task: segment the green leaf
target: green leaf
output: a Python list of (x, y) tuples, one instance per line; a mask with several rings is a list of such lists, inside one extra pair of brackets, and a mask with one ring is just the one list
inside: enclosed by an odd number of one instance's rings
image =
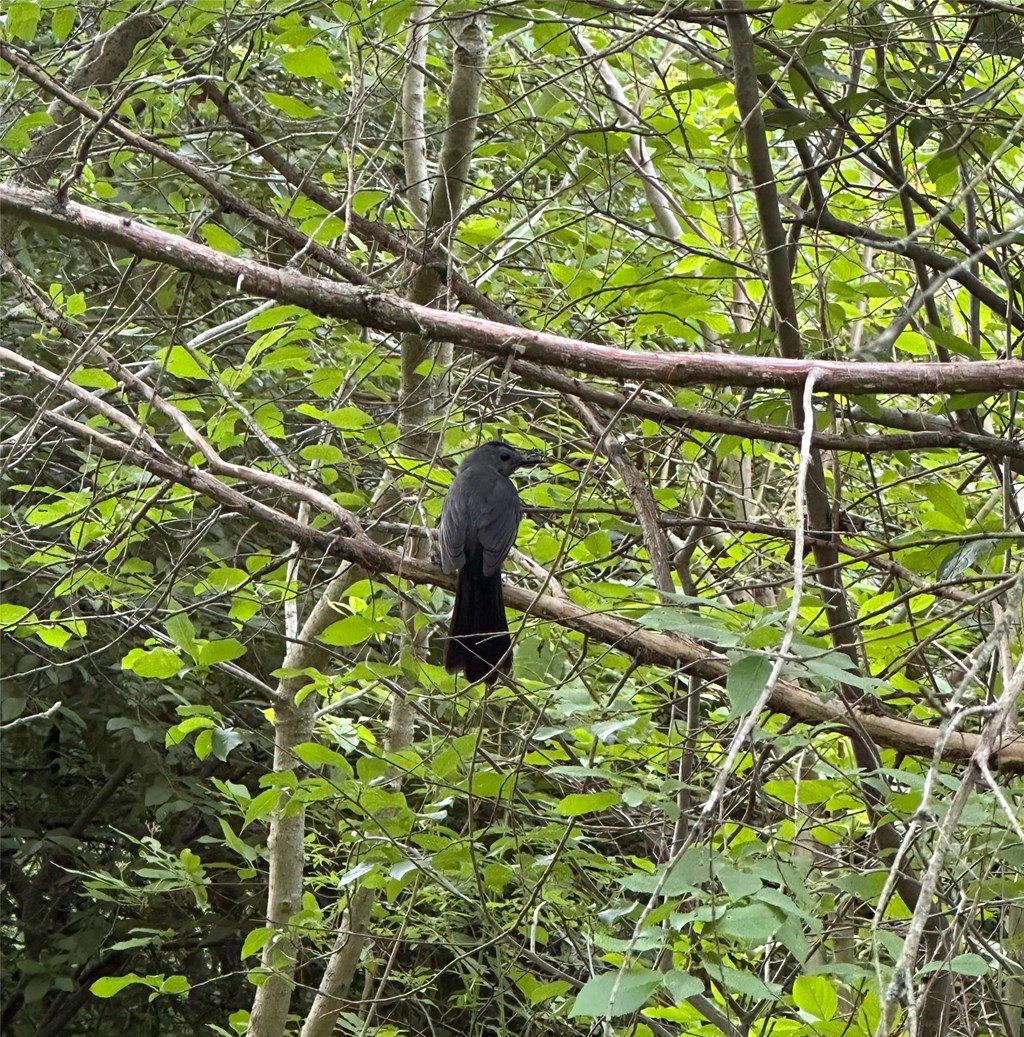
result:
[(981, 360), (982, 356), (978, 348), (965, 339), (941, 327), (929, 324), (924, 326), (929, 337), (938, 344), (942, 346), (951, 353), (963, 356), (973, 360)]
[(103, 370), (95, 368), (78, 368), (71, 376), (71, 381), (75, 384), (84, 388), (93, 388), (108, 390), (115, 388), (118, 383), (110, 374)]
[(257, 852), (254, 847), (247, 844), (239, 838), (229, 824), (223, 817), (218, 819), (226, 845), (247, 862), (251, 862), (257, 857)]
[(375, 632), (375, 626), (361, 615), (352, 615), (329, 625), (318, 638), (326, 644), (334, 646), (349, 646), (361, 643), (369, 639)]
[(200, 643), (196, 651), (196, 662), (201, 666), (207, 667), (239, 658), (247, 652), (245, 646), (235, 638), (224, 638)]
[(238, 256), (243, 252), (242, 246), (236, 238), (223, 228), (213, 223), (205, 223), (200, 231), (208, 246), (227, 255)]
[(700, 979), (687, 973), (676, 970), (673, 970), (664, 974), (663, 980), (666, 988), (672, 996), (677, 1004), (679, 1004), (704, 991), (704, 984)]
[[(163, 363), (168, 372), (176, 377), (206, 381), (210, 381), (212, 376), (207, 372), (212, 366), (212, 360), (204, 354), (197, 352), (195, 356), (188, 350), (181, 346), (175, 345), (166, 350), (157, 350), (156, 359)], [(201, 365), (199, 359), (203, 360)]]
[(44, 643), (50, 646), (58, 649), (63, 648), (72, 637), (71, 633), (61, 626), (43, 625), (38, 625), (34, 632), (36, 637)]
[(922, 974), (937, 971), (948, 971), (963, 975), (975, 977), (981, 977), (993, 972), (992, 966), (980, 955), (973, 953), (964, 953), (948, 961), (933, 961), (927, 963), (918, 971)]
[(470, 781), (470, 792), (475, 796), (487, 798), (500, 798), (506, 800), (510, 799), (514, 792), (517, 784), (517, 778), (515, 774), (504, 773), (483, 769), (473, 771)]
[(296, 408), (297, 412), (326, 422), (334, 427), (344, 431), (352, 431), (362, 429), (372, 425), (373, 421), (368, 414), (354, 406), (338, 408), (330, 411), (325, 411), (311, 404), (303, 404)]
[(19, 38), (31, 43), (35, 38), (40, 16), (39, 3), (16, 0), (7, 6), (6, 13), (6, 34), (12, 39)]
[(568, 981), (560, 980), (554, 980), (546, 983), (539, 983), (527, 992), (527, 997), (530, 1004), (535, 1006), (562, 996), (572, 989), (572, 985)]
[(24, 606), (7, 603), (2, 603), (0, 606), (0, 627), (15, 626), (19, 625), (26, 617), (33, 615), (28, 607)]
[(352, 770), (351, 765), (344, 755), (318, 743), (306, 742), (295, 746), (293, 751), (302, 762), (310, 766), (330, 766), (341, 767), (351, 774)]
[(182, 994), (191, 990), (191, 985), (186, 977), (182, 975), (173, 975), (167, 977), (160, 985), (159, 992), (166, 994)]
[(179, 744), (193, 732), (212, 728), (216, 722), (208, 716), (191, 716), (170, 728), (165, 735), (165, 746), (169, 747)]
[(246, 937), (241, 950), (240, 959), (244, 960), (260, 952), (263, 948), (275, 935), (277, 930), (271, 927), (259, 927), (249, 932)]
[(794, 27), (813, 13), (814, 13), (818, 4), (810, 3), (788, 2), (788, 0), (778, 6), (774, 12), (772, 18), (773, 27), (780, 31), (785, 31)]
[(131, 670), (141, 677), (164, 679), (176, 676), (182, 665), (182, 660), (177, 652), (166, 648), (157, 648), (150, 650), (136, 648), (127, 653), (121, 660), (122, 669)]
[(612, 789), (599, 792), (567, 795), (557, 803), (555, 809), (557, 814), (567, 817), (573, 817), (604, 810), (611, 806), (618, 804), (621, 800), (620, 794)]
[(325, 48), (317, 45), (311, 45), (296, 51), (284, 54), (281, 59), (282, 65), (293, 74), (301, 78), (314, 78), (330, 86), (341, 86), (328, 52)]
[(763, 887), (763, 881), (756, 875), (738, 868), (728, 861), (720, 861), (715, 868), (715, 877), (722, 885), (728, 898), (732, 901), (737, 902), (755, 894)]
[(320, 443), (322, 444), (312, 444), (301, 449), (300, 454), (305, 460), (325, 464), (337, 464), (345, 460), (345, 454), (336, 446), (332, 444)]
[(895, 344), (896, 348), (912, 356), (921, 357), (928, 357), (931, 351), (926, 339), (919, 332), (907, 330), (901, 333), (898, 337)]
[(90, 988), (91, 993), (100, 998), (110, 998), (126, 987), (134, 984), (141, 983), (152, 985), (148, 979), (134, 973), (118, 977), (103, 977), (95, 981)]
[(227, 759), (231, 751), (243, 742), (243, 736), (232, 728), (217, 727), (212, 729), (212, 750), (216, 758), (222, 761)]
[(30, 525), (39, 526), (46, 526), (57, 524), (61, 521), (79, 513), (87, 502), (77, 494), (63, 494), (57, 499), (43, 502), (30, 508), (25, 515), (25, 519)]
[(203, 579), (197, 586), (197, 593), (201, 593), (207, 587), (215, 591), (235, 590), (249, 580), (249, 575), (243, 570), (236, 567), (226, 566), (219, 566), (206, 573)]
[(270, 788), (261, 793), (251, 801), (246, 811), (243, 823), (243, 829), (253, 822), (268, 816), (275, 811), (282, 797), (282, 790), (278, 788)]
[(708, 973), (712, 979), (734, 993), (753, 998), (775, 1000), (782, 994), (782, 987), (778, 984), (768, 984), (752, 973), (741, 971), (720, 965), (713, 965), (708, 968)]
[(165, 629), (168, 635), (177, 646), (193, 656), (196, 642), (194, 625), (186, 613), (180, 612), (165, 621)]
[(50, 125), (53, 121), (52, 117), (45, 111), (28, 113), (16, 120), (6, 131), (0, 140), (5, 147), (15, 154), (19, 154), (25, 151), (30, 147), (32, 134), (42, 127)]
[[(304, 318), (309, 318), (310, 314), (304, 308), (291, 304), (279, 304), (271, 307), (255, 315), (247, 322), (246, 327), (248, 331), (264, 331), (284, 325), (292, 326)], [(250, 361), (260, 352), (254, 345), (255, 352), (251, 349), (245, 358)]]
[(647, 970), (632, 971), (621, 974), (616, 970), (595, 976), (588, 980), (578, 994), (568, 1014), (571, 1019), (586, 1016), (596, 1018), (612, 1018), (633, 1013), (643, 1008), (648, 1002), (651, 996), (662, 984), (662, 977), (660, 973)]
[(934, 125), (931, 119), (920, 117), (911, 120), (907, 127), (907, 137), (914, 146), (919, 147), (926, 142), (931, 135), (934, 129)]
[(758, 902), (732, 907), (716, 925), (716, 932), (744, 944), (756, 946), (764, 944), (770, 941), (784, 921), (768, 906)]
[(943, 525), (935, 528), (944, 527), (953, 532), (961, 532), (966, 526), (967, 522), (965, 506), (962, 498), (953, 487), (944, 482), (931, 482), (924, 485), (925, 494), (935, 510), (935, 514), (944, 520)]
[(794, 981), (792, 993), (794, 1002), (800, 1009), (816, 1019), (827, 1022), (833, 1019), (838, 1008), (838, 996), (831, 980), (821, 975), (801, 976)]
[(738, 656), (730, 656), (731, 664), (726, 683), (726, 692), (730, 702), (729, 720), (747, 714), (753, 708), (763, 691), (772, 668), (772, 662), (768, 657), (758, 654), (745, 654)]
[(825, 802), (840, 789), (839, 783), (824, 779), (805, 779), (798, 783), (792, 780), (773, 780), (764, 783), (762, 790), (768, 795), (792, 806), (796, 804), (798, 795), (800, 804), (805, 806)]
[(319, 109), (310, 106), (297, 98), (267, 91), (263, 93), (263, 97), (271, 105), (290, 117), (297, 119), (308, 119), (320, 114)]
[(139, 984), (150, 987), (153, 991), (151, 998), (161, 994), (185, 994), (192, 988), (186, 976), (178, 975), (167, 976), (161, 975), (142, 976), (134, 973), (118, 977), (103, 977), (97, 980), (91, 985), (90, 990), (95, 996), (107, 999), (129, 986)]
[(676, 896), (687, 895), (699, 889), (702, 883), (706, 882), (712, 877), (710, 852), (703, 846), (693, 846), (688, 849), (672, 868), (667, 877), (663, 881), (662, 876), (665, 866), (661, 865), (653, 872), (643, 873), (635, 872), (623, 878), (621, 885), (628, 890), (644, 893), (652, 893), (657, 889), (663, 896)]
[(76, 7), (70, 3), (65, 3), (54, 11), (51, 18), (51, 31), (58, 42), (62, 42), (67, 39), (74, 25), (77, 13)]

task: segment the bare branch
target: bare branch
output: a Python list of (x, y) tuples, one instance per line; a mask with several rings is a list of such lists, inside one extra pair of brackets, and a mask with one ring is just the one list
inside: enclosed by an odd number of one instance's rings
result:
[(70, 202), (59, 208), (48, 194), (29, 189), (0, 184), (0, 205), (7, 214), (47, 224), (74, 236), (96, 240), (254, 294), (301, 306), (319, 314), (353, 321), (363, 326), (389, 332), (413, 332), (438, 341), (449, 341), (488, 356), (515, 357), (614, 378), (682, 385), (706, 384), (798, 389), (812, 366), (818, 371), (819, 390), (855, 394), (890, 392), (916, 394), (1024, 389), (1024, 361), (929, 363), (871, 363), (729, 356), (720, 354), (656, 352), (620, 349), (438, 310), (405, 301), (397, 297), (311, 277), (219, 253), (203, 245), (120, 216)]

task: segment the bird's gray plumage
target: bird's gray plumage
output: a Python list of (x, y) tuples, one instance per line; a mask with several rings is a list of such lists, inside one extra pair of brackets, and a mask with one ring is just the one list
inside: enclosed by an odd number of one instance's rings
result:
[(493, 680), (497, 670), (509, 672), (511, 648), (501, 591), (501, 568), (513, 545), (522, 515), (521, 501), (510, 476), (518, 467), (540, 461), (539, 455), (526, 453), (499, 440), (483, 444), (462, 461), (445, 499), (439, 529), (442, 566), (445, 572), (458, 572), (459, 578), (446, 655), (446, 666), (450, 672), (462, 671), (470, 681)]

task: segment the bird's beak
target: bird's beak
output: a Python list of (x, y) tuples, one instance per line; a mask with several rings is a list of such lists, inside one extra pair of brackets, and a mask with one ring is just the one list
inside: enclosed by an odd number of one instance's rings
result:
[(517, 467), (532, 466), (545, 463), (547, 460), (547, 456), (539, 452), (529, 452), (527, 453), (522, 453), (518, 462)]

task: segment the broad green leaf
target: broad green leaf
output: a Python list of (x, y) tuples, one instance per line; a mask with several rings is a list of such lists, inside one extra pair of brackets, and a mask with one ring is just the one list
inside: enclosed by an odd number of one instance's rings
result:
[(197, 586), (197, 594), (207, 587), (216, 591), (234, 590), (248, 581), (250, 577), (244, 570), (229, 566), (219, 566), (206, 572), (202, 580)]
[(526, 993), (530, 1005), (536, 1006), (563, 996), (573, 989), (571, 984), (564, 980), (554, 980), (544, 983), (539, 983)]
[(838, 996), (831, 980), (821, 974), (814, 976), (800, 976), (794, 981), (792, 993), (794, 1003), (803, 1011), (814, 1018), (826, 1022), (834, 1018), (838, 1007)]
[(244, 252), (241, 243), (231, 234), (223, 228), (213, 223), (206, 223), (202, 227), (200, 232), (208, 245), (212, 248), (228, 255), (237, 256)]
[(555, 810), (560, 816), (575, 817), (604, 810), (611, 806), (618, 804), (621, 800), (620, 794), (612, 789), (598, 792), (574, 794), (567, 795), (556, 804)]
[(274, 938), (277, 930), (271, 927), (259, 927), (250, 931), (244, 940), (240, 954), (240, 959), (244, 960), (260, 952), (269, 941)]
[(159, 985), (159, 993), (168, 994), (182, 994), (191, 990), (191, 985), (186, 977), (182, 975), (173, 975), (168, 977)]
[(108, 390), (115, 388), (118, 383), (108, 372), (97, 368), (78, 368), (71, 376), (71, 381), (75, 384), (84, 388), (90, 388)]
[(932, 521), (928, 523), (932, 528), (945, 529), (951, 532), (962, 532), (967, 524), (965, 505), (962, 498), (951, 485), (944, 482), (929, 482), (924, 485), (924, 492), (934, 509), (933, 516), (941, 518), (939, 522)]
[(644, 1007), (654, 993), (662, 984), (662, 974), (646, 970), (641, 970), (621, 973), (615, 970), (591, 977), (579, 992), (568, 1014), (571, 1019), (585, 1016), (596, 1018), (611, 1018), (634, 1013)]
[(69, 35), (74, 26), (77, 13), (76, 6), (72, 3), (65, 3), (53, 11), (51, 18), (51, 30), (55, 39), (59, 42), (63, 42)]
[[(299, 306), (288, 304), (282, 304), (273, 306), (255, 315), (248, 321), (246, 326), (249, 331), (264, 331), (284, 325), (293, 326), (297, 321), (310, 316), (306, 310)], [(253, 360), (253, 356), (251, 352), (247, 356), (247, 360)]]
[(171, 727), (165, 736), (165, 745), (169, 747), (178, 744), (194, 732), (213, 728), (216, 722), (209, 716), (192, 716)]
[(130, 973), (119, 977), (103, 977), (93, 982), (90, 988), (91, 993), (100, 998), (110, 998), (128, 986), (139, 983), (151, 985), (150, 978), (144, 977), (134, 973)]
[(730, 703), (729, 719), (734, 719), (747, 713), (753, 708), (763, 691), (772, 668), (772, 661), (768, 657), (758, 654), (745, 654), (731, 657), (731, 664), (726, 683), (726, 690)]
[(52, 647), (60, 649), (64, 647), (73, 635), (67, 630), (60, 626), (41, 624), (34, 631), (36, 637), (44, 643)]
[(25, 618), (33, 616), (32, 612), (28, 607), (9, 603), (0, 603), (0, 626), (16, 626), (22, 622)]
[(53, 120), (47, 112), (41, 111), (23, 115), (7, 128), (0, 142), (15, 155), (27, 151), (31, 144), (32, 136), (36, 130), (51, 124)]
[(351, 773), (351, 765), (345, 756), (321, 744), (312, 742), (305, 742), (294, 747), (294, 753), (305, 763), (310, 766), (320, 766), (324, 765), (340, 767)]
[(663, 980), (666, 988), (678, 1004), (704, 991), (704, 984), (700, 979), (687, 973), (674, 969), (664, 974)]
[(769, 942), (782, 924), (782, 918), (766, 905), (757, 902), (730, 908), (716, 926), (716, 932), (739, 942), (757, 946)]
[(918, 148), (926, 142), (934, 131), (934, 124), (930, 118), (923, 117), (910, 120), (907, 126), (907, 136), (911, 143)]
[(755, 974), (727, 967), (719, 964), (715, 965), (707, 970), (712, 979), (733, 993), (752, 998), (774, 1000), (782, 994), (782, 987), (776, 983), (766, 983)]
[(313, 45), (282, 55), (281, 63), (291, 73), (301, 78), (314, 78), (327, 85), (338, 87), (340, 83), (327, 50), (319, 45)]
[(6, 34), (13, 39), (19, 38), (27, 42), (33, 41), (36, 35), (40, 14), (40, 4), (26, 0), (13, 0), (6, 8)]
[(785, 31), (792, 28), (816, 11), (818, 4), (811, 2), (791, 2), (787, 0), (777, 7), (772, 16), (772, 23), (774, 28), (780, 31)]
[(312, 107), (296, 97), (267, 91), (263, 93), (264, 100), (291, 118), (306, 120), (320, 114), (319, 109)]
[(297, 412), (326, 422), (336, 428), (346, 431), (353, 431), (365, 428), (373, 423), (369, 415), (357, 407), (344, 407), (325, 411), (311, 404), (303, 404), (296, 408)]
[(212, 365), (211, 359), (207, 356), (196, 351), (195, 355), (184, 347), (175, 345), (166, 350), (157, 351), (157, 359), (163, 362), (167, 371), (176, 377), (206, 381), (210, 380), (212, 376), (208, 372)]
[(281, 788), (270, 788), (259, 794), (251, 801), (246, 810), (243, 825), (243, 830), (256, 820), (260, 820), (268, 816), (276, 810), (281, 800), (282, 792)]
[(138, 676), (162, 679), (173, 677), (177, 674), (183, 664), (178, 652), (164, 648), (157, 648), (149, 650), (137, 648), (128, 652), (121, 660), (122, 669), (134, 671)]
[(968, 952), (957, 956), (947, 961), (935, 961), (929, 962), (922, 966), (919, 972), (923, 974), (935, 971), (948, 971), (963, 975), (975, 977), (985, 976), (992, 972), (993, 968), (986, 959), (977, 954)]
[(243, 736), (232, 728), (216, 727), (211, 730), (212, 744), (212, 750), (217, 759), (226, 761), (232, 750), (243, 743)]
[(518, 780), (514, 774), (502, 773), (481, 769), (477, 769), (472, 773), (470, 781), (470, 790), (473, 795), (486, 798), (495, 798), (510, 799), (515, 789)]
[(805, 806), (824, 802), (841, 789), (839, 783), (825, 779), (805, 779), (798, 783), (791, 780), (773, 780), (764, 783), (763, 790), (766, 794), (789, 805), (795, 805), (799, 796), (799, 803)]
[(212, 641), (205, 641), (198, 644), (195, 657), (198, 664), (207, 667), (234, 660), (243, 656), (246, 652), (245, 646), (235, 638), (225, 638)]
[(326, 644), (334, 646), (348, 646), (358, 644), (370, 638), (375, 632), (375, 626), (361, 615), (351, 615), (343, 619), (331, 624), (319, 635), (319, 639)]
[(177, 646), (194, 656), (194, 651), (196, 643), (195, 628), (191, 620), (185, 612), (180, 612), (170, 617), (165, 623), (165, 629), (168, 635)]
[(95, 996), (106, 999), (111, 997), (131, 985), (140, 984), (151, 988), (154, 992), (153, 997), (162, 994), (183, 994), (190, 990), (191, 986), (186, 977), (181, 975), (166, 976), (162, 975), (154, 975), (142, 976), (134, 973), (118, 977), (103, 977), (97, 980), (91, 985), (90, 990)]

